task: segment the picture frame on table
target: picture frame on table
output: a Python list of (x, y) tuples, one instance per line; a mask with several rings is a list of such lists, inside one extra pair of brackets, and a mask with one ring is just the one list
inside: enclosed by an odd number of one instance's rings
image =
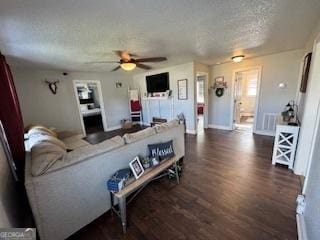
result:
[(138, 156), (136, 156), (133, 160), (129, 162), (130, 167), (135, 177), (135, 179), (136, 179), (140, 178), (143, 174), (144, 173), (144, 169), (142, 165)]
[(177, 83), (178, 87), (178, 100), (187, 100), (188, 98), (188, 86), (187, 79), (181, 79), (180, 81), (179, 79)]

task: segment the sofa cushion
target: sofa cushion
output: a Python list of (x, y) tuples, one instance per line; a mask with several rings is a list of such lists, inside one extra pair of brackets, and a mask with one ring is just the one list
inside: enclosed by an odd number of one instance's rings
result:
[(125, 141), (127, 144), (138, 141), (140, 140), (156, 134), (155, 128), (152, 128), (150, 127), (145, 129), (134, 133), (126, 134), (123, 137)]
[(169, 122), (160, 124), (155, 126), (156, 132), (159, 133), (166, 131), (179, 125), (179, 120), (177, 119), (175, 119)]
[(82, 134), (78, 134), (70, 137), (64, 138), (62, 140), (65, 145), (66, 145), (67, 149), (75, 150), (75, 149), (83, 147), (89, 145), (89, 143), (87, 141), (83, 140), (83, 136)]
[(57, 161), (62, 160), (63, 160), (66, 154), (66, 150), (60, 146), (55, 144), (51, 142), (39, 142), (32, 147), (31, 152), (31, 172), (33, 176), (38, 176), (43, 174), (49, 170)]
[(63, 161), (59, 162), (52, 168), (49, 170), (51, 171), (66, 167), (74, 164), (88, 159), (97, 155), (103, 154), (125, 145), (124, 139), (119, 136), (117, 136), (110, 139), (104, 141), (98, 144), (92, 145), (90, 144), (86, 146), (78, 148), (72, 151), (67, 153)]

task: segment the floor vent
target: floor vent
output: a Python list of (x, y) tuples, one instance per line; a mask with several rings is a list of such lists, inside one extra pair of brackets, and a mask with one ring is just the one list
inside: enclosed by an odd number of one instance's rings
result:
[(276, 127), (277, 121), (279, 117), (279, 114), (277, 113), (264, 113), (263, 115), (263, 119), (262, 130), (266, 132), (274, 132), (276, 131)]

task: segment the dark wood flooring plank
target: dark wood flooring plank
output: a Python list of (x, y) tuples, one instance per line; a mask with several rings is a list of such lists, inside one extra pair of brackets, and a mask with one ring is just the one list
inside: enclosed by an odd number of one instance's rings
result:
[(210, 129), (197, 136), (186, 135), (186, 154), (184, 162), (184, 171), (179, 186), (173, 180), (161, 179), (152, 183), (140, 193), (128, 208), (128, 217), (129, 225), (127, 235), (122, 234), (120, 221), (115, 216), (112, 218), (109, 211), (99, 218), (73, 235), (70, 239), (210, 239), (244, 239), (248, 240), (265, 239), (297, 239), (295, 216), (295, 199), (300, 190), (300, 179), (286, 168), (272, 165), (271, 160), (273, 144), (273, 138), (238, 132), (232, 132)]

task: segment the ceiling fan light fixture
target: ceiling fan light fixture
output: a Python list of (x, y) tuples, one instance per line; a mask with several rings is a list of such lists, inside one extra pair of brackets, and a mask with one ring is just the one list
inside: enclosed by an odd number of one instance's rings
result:
[(125, 63), (121, 63), (120, 65), (123, 70), (130, 71), (136, 68), (136, 64), (131, 62), (123, 62)]
[(238, 56), (234, 56), (231, 58), (233, 62), (237, 63), (241, 62), (244, 58), (246, 56), (242, 55), (236, 55)]

